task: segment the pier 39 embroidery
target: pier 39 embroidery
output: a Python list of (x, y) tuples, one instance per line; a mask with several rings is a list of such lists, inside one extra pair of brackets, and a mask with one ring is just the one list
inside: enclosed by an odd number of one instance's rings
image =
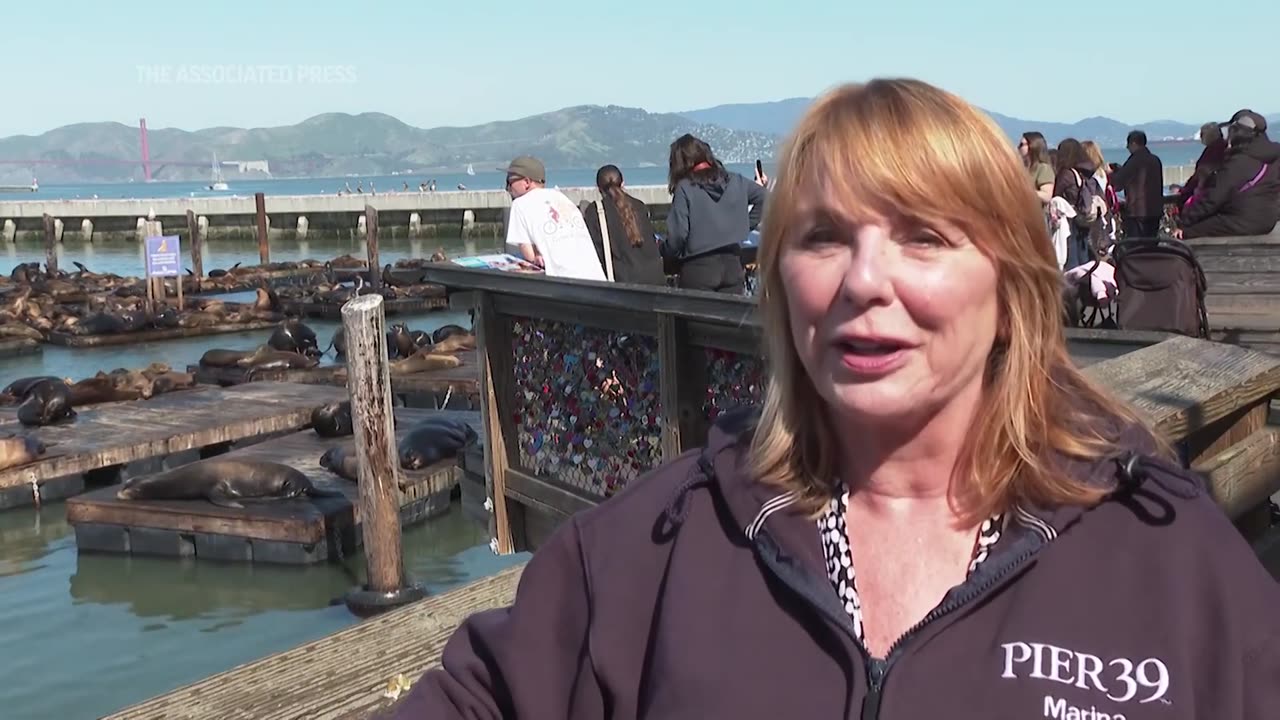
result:
[[(1001, 679), (1011, 681), (1044, 683), (1043, 713), (1042, 717), (1057, 720), (1136, 720), (1160, 715), (1139, 710), (1143, 706), (1171, 704), (1167, 697), (1171, 681), (1168, 666), (1158, 658), (1105, 657), (1042, 643), (1017, 641), (1002, 644)], [(1063, 687), (1055, 690), (1053, 682)]]

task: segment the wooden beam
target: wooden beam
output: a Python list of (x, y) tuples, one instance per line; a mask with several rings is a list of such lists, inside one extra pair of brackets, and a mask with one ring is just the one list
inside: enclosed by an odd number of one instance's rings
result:
[(485, 428), (486, 488), (493, 510), (491, 532), (498, 554), (514, 553), (512, 506), (507, 500), (506, 480), (508, 469), (519, 455), (512, 414), (514, 410), (513, 335), (511, 320), (497, 312), (489, 293), (482, 293), (479, 298), (477, 325), (478, 356), (481, 363), (480, 383), (481, 413)]
[(381, 274), (381, 267), (379, 257), (378, 226), (378, 211), (370, 204), (365, 204), (367, 259), (369, 282), (376, 292), (382, 285)]
[(256, 222), (258, 246), (260, 258), (260, 264), (266, 265), (270, 260), (267, 217), (265, 207), (265, 193), (259, 192), (255, 194), (255, 206)]
[(1231, 519), (1237, 519), (1260, 504), (1264, 504), (1271, 495), (1280, 490), (1280, 428), (1267, 428), (1254, 433), (1243, 441), (1226, 448), (1214, 456), (1196, 465), (1195, 469), (1208, 475), (1213, 497)]

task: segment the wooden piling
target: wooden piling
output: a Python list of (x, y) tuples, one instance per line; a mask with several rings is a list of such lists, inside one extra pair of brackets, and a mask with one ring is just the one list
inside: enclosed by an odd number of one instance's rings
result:
[(197, 294), (202, 291), (203, 268), (202, 251), (197, 217), (192, 209), (187, 209), (186, 214), (187, 226), (191, 245), (190, 250), (192, 269), (195, 279), (195, 287)]
[(391, 389), (382, 295), (370, 294), (351, 299), (342, 309), (343, 326), (346, 339), (348, 383), (358, 464), (359, 512), (367, 570), (367, 584), (346, 595), (347, 606), (358, 615), (371, 615), (423, 597), (422, 590), (404, 581), (398, 490), (399, 463), (394, 430)]
[(57, 241), (53, 216), (47, 213), (43, 213), (43, 226), (46, 261), (46, 269), (48, 273), (52, 275), (57, 273), (58, 269), (57, 251), (56, 253)]
[(270, 256), (268, 238), (268, 230), (265, 206), (265, 194), (259, 191), (255, 196), (257, 235), (260, 259), (260, 264), (267, 264), (270, 260)]
[[(148, 312), (155, 312), (155, 304), (157, 300), (162, 301), (167, 298), (167, 291), (164, 278), (152, 277), (148, 275), (146, 279), (148, 294)], [(144, 237), (160, 237), (163, 231), (161, 223), (155, 220), (150, 220), (145, 223)]]
[(379, 262), (378, 233), (378, 212), (372, 205), (366, 204), (365, 208), (366, 228), (367, 260), (369, 271), (369, 281), (375, 291), (381, 289), (381, 266)]

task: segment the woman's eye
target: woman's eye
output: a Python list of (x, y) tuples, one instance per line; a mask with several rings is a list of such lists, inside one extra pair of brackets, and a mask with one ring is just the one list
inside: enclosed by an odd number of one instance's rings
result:
[(836, 235), (829, 227), (816, 227), (811, 229), (802, 236), (800, 240), (802, 246), (813, 248), (827, 246), (837, 241)]
[(947, 244), (945, 240), (938, 234), (934, 232), (926, 230), (922, 230), (911, 233), (907, 237), (907, 243), (913, 245), (921, 247), (941, 247)]

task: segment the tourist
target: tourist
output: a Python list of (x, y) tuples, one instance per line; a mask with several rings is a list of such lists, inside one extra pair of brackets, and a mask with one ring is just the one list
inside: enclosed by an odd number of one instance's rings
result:
[(1065, 271), (1093, 260), (1095, 243), (1091, 243), (1091, 237), (1100, 224), (1098, 220), (1105, 207), (1102, 191), (1095, 176), (1097, 167), (1085, 152), (1081, 143), (1073, 138), (1066, 138), (1058, 144), (1054, 196), (1063, 199), (1075, 213), (1070, 223), (1071, 231), (1067, 241)]
[(596, 506), (566, 519), (524, 568), (513, 606), (472, 615), (443, 649), (442, 666), (424, 673), (396, 711), (397, 718), (878, 718), (1128, 718), (1260, 720), (1280, 708), (1280, 589), (1224, 513), (1133, 410), (1088, 380), (1069, 355), (1060, 318), (1061, 273), (1054, 265), (1039, 203), (1013, 148), (986, 114), (951, 95), (915, 81), (878, 81), (835, 90), (813, 102), (796, 125), (778, 168), (761, 250), (761, 317), (767, 372), (762, 408), (731, 411), (718, 418), (705, 448), (686, 453)]
[(1125, 200), (1122, 219), (1124, 235), (1128, 238), (1153, 238), (1157, 236), (1164, 211), (1164, 186), (1162, 160), (1148, 149), (1146, 133), (1135, 129), (1128, 134), (1126, 143), (1130, 156), (1122, 166), (1111, 177), (1111, 181), (1116, 188), (1124, 192)]
[(1199, 132), (1200, 142), (1205, 146), (1197, 161), (1192, 175), (1183, 186), (1178, 187), (1175, 191), (1178, 196), (1177, 207), (1182, 208), (1204, 184), (1205, 180), (1222, 165), (1226, 158), (1227, 144), (1219, 123), (1211, 122), (1203, 125)]
[(1049, 151), (1046, 140), (1040, 132), (1030, 131), (1022, 134), (1018, 147), (1021, 157), (1031, 176), (1034, 187), (1043, 204), (1048, 204), (1053, 196), (1055, 173), (1050, 161)]
[(1280, 146), (1266, 136), (1267, 123), (1264, 117), (1249, 110), (1240, 110), (1228, 123), (1228, 147), (1222, 166), (1206, 178), (1201, 189), (1180, 212), (1178, 235), (1183, 238), (1261, 235), (1269, 234), (1280, 220)]
[(767, 192), (760, 182), (753, 182), (739, 174), (727, 171), (707, 143), (686, 133), (670, 145), (668, 188), (673, 197), (667, 220), (667, 235), (661, 246), (662, 255), (677, 263), (678, 284), (680, 288), (740, 294), (745, 292), (741, 245), (760, 222)]
[(602, 281), (606, 279), (581, 213), (576, 205), (558, 190), (546, 188), (545, 167), (541, 161), (528, 155), (514, 158), (506, 169), (506, 188), (512, 199), (505, 244), (516, 247), (523, 258), (542, 267), (547, 276)]
[(1102, 191), (1106, 210), (1103, 219), (1103, 232), (1106, 236), (1109, 244), (1114, 243), (1116, 236), (1116, 229), (1114, 219), (1119, 213), (1119, 204), (1116, 191), (1109, 179), (1109, 166), (1100, 147), (1095, 141), (1087, 140), (1081, 143), (1082, 149), (1086, 156), (1096, 168), (1094, 175)]
[[(656, 236), (646, 204), (625, 192), (622, 172), (617, 166), (610, 164), (597, 169), (596, 185), (602, 197), (601, 201), (591, 202), (582, 210), (585, 222), (598, 256), (611, 280), (623, 283), (665, 285), (666, 279)], [(606, 263), (606, 242), (609, 249), (609, 263)], [(606, 220), (602, 229), (600, 219), (602, 215)]]

